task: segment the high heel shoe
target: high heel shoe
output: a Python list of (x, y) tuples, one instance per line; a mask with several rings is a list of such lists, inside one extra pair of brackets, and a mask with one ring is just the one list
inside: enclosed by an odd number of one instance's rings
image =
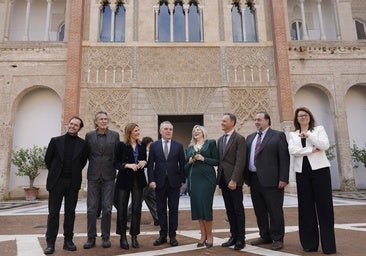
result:
[(210, 248), (213, 247), (213, 241), (212, 243), (208, 243), (206, 240), (205, 244), (206, 248)]
[(198, 247), (203, 247), (205, 245), (206, 241), (202, 242), (201, 244), (201, 242), (197, 243), (197, 247), (200, 248)]

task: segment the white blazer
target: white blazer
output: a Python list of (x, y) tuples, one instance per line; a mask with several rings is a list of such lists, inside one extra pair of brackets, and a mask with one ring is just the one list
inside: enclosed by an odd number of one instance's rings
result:
[[(313, 131), (309, 131), (306, 133), (310, 136), (306, 140), (306, 145), (304, 148), (301, 143), (301, 138), (299, 137), (300, 131), (298, 130), (289, 133), (289, 139), (288, 146), (289, 152), (293, 160), (292, 167), (293, 171), (301, 173), (302, 169), (303, 156), (307, 156), (311, 166), (312, 170), (316, 170), (322, 168), (330, 166), (330, 163), (326, 156), (325, 150), (329, 149), (329, 142), (328, 137), (323, 126), (316, 126)], [(313, 147), (317, 147), (320, 151), (313, 153), (312, 152)]]

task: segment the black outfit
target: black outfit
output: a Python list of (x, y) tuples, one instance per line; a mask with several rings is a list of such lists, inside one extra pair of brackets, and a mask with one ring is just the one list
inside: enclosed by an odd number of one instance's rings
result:
[(117, 209), (117, 226), (116, 233), (126, 237), (127, 216), (128, 204), (130, 193), (132, 194), (132, 214), (130, 232), (131, 237), (140, 234), (140, 226), (143, 188), (147, 186), (146, 179), (144, 173), (144, 167), (135, 172), (131, 169), (125, 167), (126, 164), (138, 163), (140, 161), (146, 161), (146, 144), (136, 144), (135, 151), (132, 146), (121, 142), (117, 146), (115, 157), (115, 167), (118, 171), (117, 179), (115, 187), (116, 191), (115, 205)]
[[(154, 222), (154, 225), (157, 226), (159, 225), (158, 218), (156, 203), (156, 199), (155, 190), (148, 186), (147, 186), (143, 188), (142, 196), (141, 200), (145, 202), (149, 210)], [(132, 203), (130, 203), (128, 207), (128, 220), (131, 220), (132, 214)]]
[[(307, 156), (303, 156), (302, 173), (296, 173), (297, 191), (298, 196), (299, 230), (300, 241), (305, 250), (313, 251), (317, 251), (319, 244), (319, 229), (322, 249), (325, 254), (336, 253), (336, 246), (334, 228), (334, 215), (330, 171), (329, 167), (322, 168), (317, 170), (312, 170), (312, 169)], [(304, 148), (306, 145), (306, 139), (304, 138), (300, 140)]]
[(88, 150), (85, 141), (77, 136), (72, 136), (68, 134), (61, 136), (52, 138), (48, 146), (45, 158), (45, 162), (48, 170), (48, 174), (46, 187), (49, 192), (49, 198), (48, 203), (49, 213), (47, 221), (47, 228), (46, 237), (47, 245), (54, 246), (58, 232), (59, 224), (60, 209), (64, 197), (64, 207), (65, 215), (63, 224), (65, 241), (72, 241), (74, 233), (73, 232), (75, 216), (75, 210), (78, 198), (78, 192), (80, 188), (82, 179), (82, 171), (87, 161)]

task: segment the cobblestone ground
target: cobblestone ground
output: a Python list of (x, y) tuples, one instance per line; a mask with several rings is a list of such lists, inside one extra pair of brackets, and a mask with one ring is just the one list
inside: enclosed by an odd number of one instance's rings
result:
[[(226, 220), (226, 215), (220, 195), (215, 197), (214, 209), (214, 247), (208, 249), (195, 247), (200, 236), (197, 222), (190, 220), (189, 197), (181, 198), (177, 239), (180, 246), (172, 247), (167, 244), (159, 246), (152, 246), (153, 241), (158, 237), (159, 228), (154, 226), (150, 215), (147, 211), (143, 211), (141, 233), (138, 237), (140, 249), (123, 250), (119, 248), (119, 237), (113, 232), (111, 239), (112, 247), (107, 249), (101, 248), (101, 239), (98, 238), (96, 247), (86, 250), (82, 248), (86, 240), (86, 223), (85, 200), (79, 200), (75, 225), (75, 236), (74, 240), (78, 251), (70, 252), (62, 250), (63, 241), (61, 224), (54, 255), (70, 255), (74, 256), (83, 255), (103, 255), (107, 256), (122, 255), (181, 255), (185, 256), (192, 255), (271, 255), (322, 255), (320, 247), (318, 252), (308, 253), (303, 252), (298, 239), (297, 214), (296, 195), (286, 195), (284, 209), (285, 213), (286, 231), (284, 247), (281, 251), (272, 251), (268, 245), (260, 246), (251, 246), (250, 241), (258, 237), (258, 233), (254, 213), (248, 195), (244, 198), (246, 221), (246, 239), (247, 245), (242, 251), (235, 251), (231, 248), (224, 248), (220, 246), (229, 236), (228, 224)], [(22, 201), (13, 201), (9, 202), (0, 202), (0, 256), (16, 256), (43, 255), (43, 249), (46, 244), (44, 236), (47, 216), (47, 201), (26, 202)], [(343, 192), (339, 195), (335, 193), (334, 199), (337, 248), (337, 255), (354, 256), (366, 255), (366, 196), (350, 194), (346, 197)], [(112, 222), (112, 233), (115, 229), (116, 213), (113, 211)], [(62, 224), (63, 216), (60, 218)]]

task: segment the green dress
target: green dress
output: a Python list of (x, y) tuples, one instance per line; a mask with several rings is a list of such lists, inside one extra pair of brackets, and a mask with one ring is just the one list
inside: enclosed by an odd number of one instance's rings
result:
[(204, 162), (200, 161), (197, 161), (192, 164), (189, 164), (189, 158), (195, 154), (195, 149), (193, 145), (188, 147), (186, 151), (186, 160), (185, 169), (188, 174), (188, 180), (191, 208), (191, 214), (192, 220), (202, 219), (208, 221), (213, 221), (213, 209), (212, 211), (214, 194), (216, 187), (216, 172), (214, 166), (217, 166), (219, 161), (219, 155), (215, 140), (207, 140), (202, 146), (200, 153), (204, 158)]

